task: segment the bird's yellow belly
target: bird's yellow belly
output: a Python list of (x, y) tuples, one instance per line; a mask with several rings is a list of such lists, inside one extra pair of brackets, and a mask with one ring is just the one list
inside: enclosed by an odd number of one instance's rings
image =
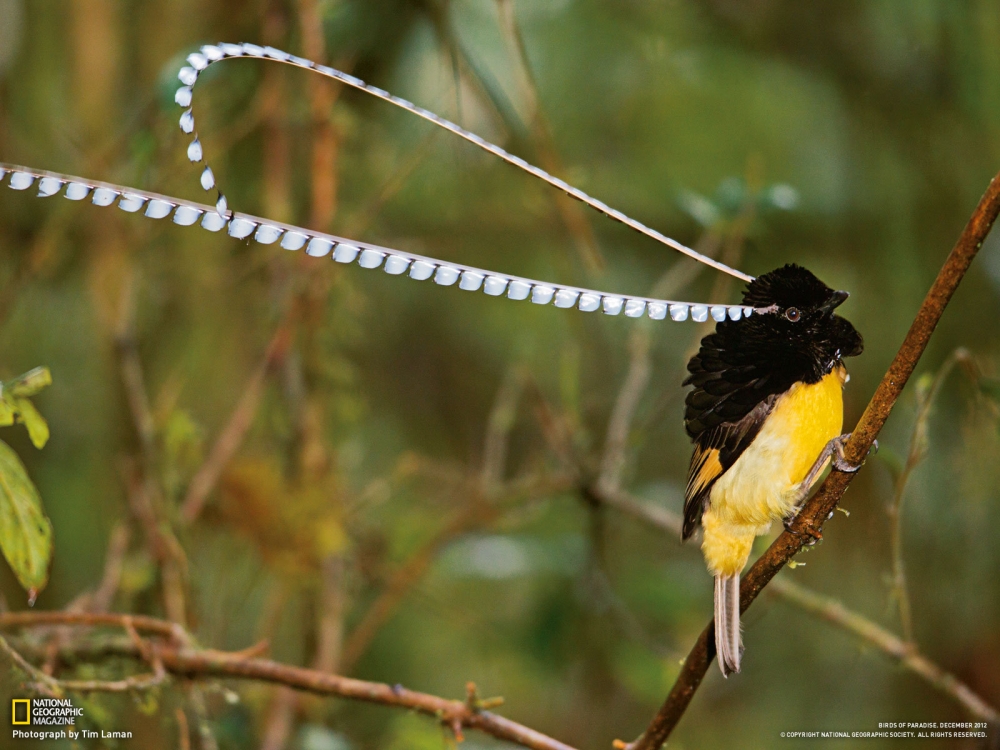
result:
[(843, 385), (847, 372), (841, 365), (816, 384), (797, 383), (779, 399), (756, 437), (732, 466), (717, 479), (710, 493), (710, 502), (702, 520), (704, 531), (703, 551), (709, 568), (715, 575), (731, 575), (740, 572), (745, 565), (755, 536), (766, 533), (773, 521), (787, 516), (793, 509), (799, 486), (828, 442), (841, 434), (843, 419)]

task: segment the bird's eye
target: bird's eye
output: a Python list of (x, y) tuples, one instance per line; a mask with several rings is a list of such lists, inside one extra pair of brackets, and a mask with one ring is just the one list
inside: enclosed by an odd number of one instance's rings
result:
[(800, 318), (800, 311), (794, 307), (790, 307), (785, 311), (785, 316), (789, 321), (793, 322), (797, 322)]

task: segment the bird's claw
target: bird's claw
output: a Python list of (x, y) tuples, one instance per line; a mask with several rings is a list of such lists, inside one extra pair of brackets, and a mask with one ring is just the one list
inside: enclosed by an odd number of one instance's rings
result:
[[(867, 455), (858, 463), (854, 463), (847, 461), (844, 453), (844, 448), (852, 433), (848, 433), (834, 439), (834, 455), (831, 462), (834, 468), (843, 473), (847, 473), (852, 474), (857, 472), (864, 464), (867, 459)], [(879, 447), (877, 439), (875, 439), (869, 451), (868, 456), (877, 452)]]
[(801, 531), (794, 529), (793, 525), (798, 518), (798, 512), (794, 515), (783, 519), (783, 524), (786, 531), (795, 536), (808, 536), (811, 540), (810, 544), (814, 544), (823, 539), (822, 532), (814, 528), (811, 524)]

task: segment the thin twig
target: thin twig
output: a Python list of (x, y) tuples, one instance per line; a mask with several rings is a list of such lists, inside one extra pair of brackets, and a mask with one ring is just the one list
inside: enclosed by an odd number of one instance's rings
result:
[(0, 635), (0, 648), (19, 669), (35, 680), (32, 687), (39, 692), (52, 697), (58, 697), (62, 694), (57, 680), (30, 663), (17, 651), (12, 647), (4, 637)]
[[(109, 536), (104, 571), (101, 583), (95, 591), (87, 591), (77, 597), (65, 607), (66, 611), (83, 612), (104, 612), (108, 610), (119, 586), (129, 539), (128, 525), (123, 522), (118, 522)], [(62, 626), (56, 629), (46, 648), (47, 654), (42, 669), (46, 674), (53, 674), (60, 649), (67, 643), (71, 636), (71, 627)]]
[(249, 679), (285, 685), (296, 689), (323, 695), (335, 695), (345, 698), (409, 709), (435, 718), (449, 726), (478, 729), (498, 738), (540, 750), (572, 750), (569, 746), (540, 733), (487, 711), (472, 710), (464, 701), (450, 700), (388, 684), (369, 682), (287, 665), (264, 659), (232, 659), (197, 651), (165, 649), (163, 653), (164, 664), (172, 672), (190, 677), (204, 677), (208, 676)]
[(645, 524), (653, 527), (679, 538), (682, 527), (682, 520), (680, 516), (667, 509), (641, 500), (620, 488), (612, 489), (597, 487), (592, 490), (594, 496), (604, 504), (621, 512)]
[(106, 612), (110, 607), (119, 588), (124, 567), (124, 561), (128, 548), (130, 537), (128, 526), (124, 523), (120, 522), (113, 528), (109, 537), (104, 569), (101, 582), (96, 590), (92, 593), (87, 604), (87, 610), (93, 612)]
[[(945, 309), (1000, 212), (1000, 174), (991, 182), (925, 298), (901, 347), (862, 416), (845, 448), (845, 457), (848, 462), (861, 463), (867, 455), (913, 371)], [(855, 475), (833, 470), (796, 518), (794, 532), (784, 531), (756, 562), (742, 581), (740, 593), (741, 610), (745, 610), (784, 565), (801, 549), (809, 535), (819, 533), (825, 521), (835, 508)], [(641, 737), (631, 745), (632, 750), (657, 750), (666, 740), (685, 712), (714, 658), (714, 621), (705, 628), (685, 662), (675, 685)]]
[(920, 676), (928, 683), (963, 706), (974, 717), (993, 723), (1000, 722), (1000, 712), (984, 700), (956, 677), (918, 652), (910, 641), (902, 639), (862, 616), (846, 608), (840, 601), (808, 590), (784, 578), (777, 578), (772, 582), (769, 590), (786, 600), (813, 614), (819, 616), (867, 641), (898, 661), (906, 669)]
[(127, 462), (125, 476), (127, 495), (130, 511), (142, 527), (149, 549), (159, 568), (164, 608), (170, 619), (180, 624), (186, 623), (186, 604), (185, 587), (186, 557), (184, 551), (169, 525), (162, 520), (158, 511), (159, 488), (154, 478), (136, 467), (134, 462)]
[(52, 677), (30, 663), (8, 643), (6, 639), (0, 636), (0, 648), (14, 663), (21, 670), (34, 680), (26, 687), (51, 697), (60, 697), (66, 692), (127, 692), (150, 689), (163, 684), (168, 678), (161, 664), (152, 675), (136, 675), (118, 680), (107, 681), (101, 680), (63, 680)]
[(86, 627), (118, 627), (126, 630), (130, 627), (141, 632), (154, 633), (182, 645), (189, 645), (192, 641), (191, 636), (179, 624), (162, 619), (141, 615), (82, 612), (50, 611), (19, 611), (0, 614), (0, 628), (35, 627), (46, 625), (68, 625)]
[(179, 623), (186, 622), (185, 576), (186, 558), (169, 525), (163, 522), (162, 495), (157, 481), (158, 467), (155, 421), (151, 409), (134, 329), (134, 320), (136, 301), (136, 274), (133, 269), (126, 277), (121, 294), (115, 343), (119, 360), (119, 366), (129, 408), (141, 449), (140, 469), (137, 476), (127, 477), (130, 508), (142, 525), (149, 545), (159, 567), (164, 607), (170, 618)]
[(178, 733), (178, 750), (191, 750), (189, 729), (189, 725), (186, 714), (182, 707), (178, 706), (175, 711), (175, 716), (177, 721)]

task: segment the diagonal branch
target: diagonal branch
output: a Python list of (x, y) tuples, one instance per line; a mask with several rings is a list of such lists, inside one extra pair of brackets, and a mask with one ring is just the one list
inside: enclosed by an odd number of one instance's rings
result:
[[(810, 590), (783, 578), (775, 578), (768, 587), (770, 592), (808, 612), (816, 615), (867, 641), (898, 662), (903, 667), (960, 704), (973, 716), (994, 723), (1000, 723), (1000, 712), (955, 676), (919, 652), (915, 646), (862, 615), (849, 609), (836, 599)], [(680, 516), (656, 504), (643, 501), (622, 490), (607, 492), (595, 490), (595, 495), (604, 505), (613, 508), (647, 526), (675, 537), (680, 534), (682, 523)]]
[[(867, 455), (913, 371), (945, 309), (1000, 212), (1000, 174), (993, 178), (934, 282), (918, 312), (902, 345), (867, 407), (845, 448), (846, 460), (859, 464)], [(793, 523), (794, 533), (784, 532), (753, 565), (740, 587), (741, 611), (745, 611), (766, 585), (802, 547), (810, 534), (820, 533), (824, 522), (837, 505), (855, 475), (833, 470)], [(630, 745), (630, 750), (658, 750), (680, 720), (701, 683), (715, 655), (713, 620), (704, 630), (687, 658), (676, 682), (666, 700), (641, 737)]]
[(848, 609), (839, 600), (813, 592), (781, 577), (772, 583), (771, 590), (783, 599), (842, 628), (867, 641), (898, 661), (906, 669), (920, 676), (928, 683), (961, 704), (972, 716), (993, 723), (1000, 723), (1000, 712), (952, 674), (946, 671), (918, 651), (912, 643), (899, 637), (864, 617)]

